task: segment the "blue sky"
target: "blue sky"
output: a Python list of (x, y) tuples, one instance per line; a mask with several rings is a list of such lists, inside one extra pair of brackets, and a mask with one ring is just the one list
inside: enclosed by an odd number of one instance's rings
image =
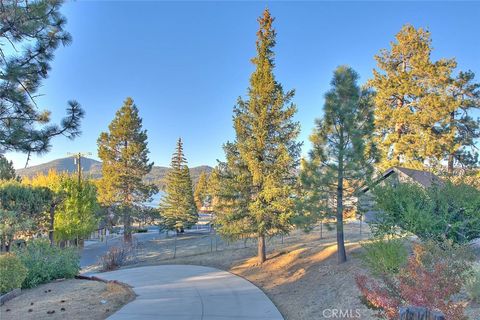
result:
[[(63, 116), (67, 99), (77, 99), (87, 112), (82, 125), (83, 135), (72, 142), (62, 137), (54, 139), (52, 151), (42, 156), (32, 156), (30, 166), (65, 156), (67, 152), (88, 151), (96, 157), (96, 141), (101, 131), (105, 130), (126, 97), (131, 96), (139, 107), (144, 126), (148, 130), (150, 155), (156, 165), (168, 166), (178, 136), (184, 138), (186, 155), (191, 167), (202, 164), (215, 165), (217, 159), (223, 159), (222, 143), (234, 137), (232, 125), (232, 109), (238, 96), (246, 93), (250, 73), (254, 70), (249, 60), (254, 56), (257, 25), (256, 19), (267, 5), (276, 18), (277, 40), (276, 76), (286, 89), (296, 89), (297, 119), (301, 123), (302, 131), (299, 139), (305, 141), (304, 154), (309, 148), (308, 137), (312, 130), (315, 118), (321, 115), (324, 94), (328, 89), (333, 70), (339, 65), (348, 64), (360, 73), (362, 83), (370, 78), (375, 64), (373, 57), (381, 48), (388, 48), (395, 35), (405, 23), (428, 28), (432, 34), (434, 51), (433, 59), (456, 56), (460, 70), (472, 69), (480, 82), (480, 2), (201, 2), (67, 2), (62, 9), (68, 20), (67, 28), (73, 37), (73, 45), (58, 49), (49, 78), (43, 84), (39, 105), (52, 111), (55, 122)], [(23, 167), (26, 159), (24, 154), (8, 153), (7, 158), (13, 160), (16, 167)]]

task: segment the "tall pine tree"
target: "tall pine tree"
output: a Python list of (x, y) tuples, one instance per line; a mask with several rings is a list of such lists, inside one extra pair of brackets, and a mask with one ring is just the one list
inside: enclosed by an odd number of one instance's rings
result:
[(346, 198), (353, 195), (354, 190), (372, 174), (373, 164), (376, 160), (376, 151), (373, 141), (373, 105), (371, 92), (362, 89), (357, 85), (358, 75), (352, 68), (345, 66), (340, 66), (335, 70), (331, 85), (331, 90), (325, 95), (324, 116), (316, 121), (316, 127), (310, 138), (314, 147), (309, 154), (309, 159), (303, 162), (301, 177), (308, 196), (304, 199), (307, 210), (319, 210), (310, 212), (313, 216), (319, 217), (328, 214), (328, 209), (333, 203), (336, 208), (336, 219), (338, 258), (338, 263), (346, 262), (346, 254), (344, 242), (343, 219)]
[(374, 70), (374, 77), (369, 83), (376, 90), (375, 103), (375, 124), (377, 140), (381, 156), (380, 168), (385, 169), (391, 166), (400, 165), (419, 168), (426, 166), (438, 166), (445, 156), (445, 146), (451, 146), (455, 144), (455, 135), (453, 131), (446, 131), (442, 129), (447, 122), (453, 107), (447, 89), (450, 82), (452, 70), (457, 66), (453, 59), (443, 59), (433, 62), (430, 57), (432, 51), (430, 33), (422, 28), (416, 29), (410, 25), (405, 25), (396, 36), (396, 42), (391, 43), (391, 50), (383, 50), (375, 58), (377, 62), (378, 70)]
[[(228, 179), (229, 190), (222, 201), (222, 190), (218, 198), (220, 203), (227, 201), (229, 209), (224, 212), (217, 212), (217, 221), (220, 225), (220, 231), (226, 235), (238, 237), (255, 235), (258, 239), (258, 257), (260, 262), (264, 262), (266, 258), (265, 237), (286, 233), (291, 229), (291, 219), (294, 214), (294, 189), (296, 178), (294, 173), (298, 163), (301, 144), (295, 141), (299, 133), (299, 124), (293, 121), (293, 117), (296, 112), (296, 106), (291, 102), (295, 91), (284, 92), (281, 84), (276, 81), (274, 74), (274, 51), (276, 33), (272, 26), (274, 19), (267, 8), (258, 20), (260, 27), (257, 33), (256, 49), (257, 55), (251, 60), (256, 69), (251, 76), (247, 100), (239, 98), (234, 110), (234, 126), (236, 134), (236, 141), (226, 144), (225, 149), (227, 161), (221, 165), (221, 171)], [(230, 225), (238, 226), (233, 231)], [(232, 196), (236, 198), (231, 201)]]
[(142, 129), (142, 120), (139, 115), (138, 110), (131, 98), (127, 98), (122, 106), (117, 112), (109, 127), (109, 132), (102, 132), (98, 140), (98, 155), (102, 162), (102, 178), (98, 185), (100, 202), (113, 207), (122, 214), (124, 226), (124, 240), (130, 243), (132, 238), (131, 233), (132, 214), (136, 207), (142, 206), (151, 199), (152, 194), (157, 190), (154, 185), (146, 184), (142, 179), (152, 170), (153, 162), (149, 162), (147, 142), (147, 131)]
[(160, 206), (160, 212), (163, 226), (168, 230), (175, 230), (178, 232), (182, 232), (186, 229), (194, 225), (198, 220), (198, 214), (194, 200), (193, 187), (189, 169), (187, 165), (187, 161), (184, 155), (183, 148), (183, 143), (180, 137), (177, 142), (176, 150), (172, 156), (171, 167), (165, 178), (166, 187), (165, 191), (165, 195), (162, 199)]

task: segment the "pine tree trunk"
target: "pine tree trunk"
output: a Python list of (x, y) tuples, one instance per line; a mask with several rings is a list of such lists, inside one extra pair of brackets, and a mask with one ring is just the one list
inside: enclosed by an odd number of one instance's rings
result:
[[(452, 175), (454, 170), (454, 152), (451, 152), (448, 156), (448, 162), (447, 167), (449, 176), (450, 175)], [(452, 125), (453, 124), (455, 120), (455, 114), (453, 111), (450, 115), (450, 120)]]
[(340, 155), (339, 160), (338, 170), (337, 185), (337, 202), (336, 204), (337, 208), (336, 212), (337, 228), (337, 253), (338, 263), (343, 263), (347, 261), (344, 241), (343, 218), (343, 161), (343, 157), (344, 156)]
[(258, 258), (260, 263), (264, 263), (266, 260), (266, 253), (265, 240), (265, 236), (263, 235), (259, 235), (258, 240)]
[(54, 224), (55, 208), (55, 204), (52, 203), (50, 206), (50, 210), (49, 215), (50, 213), (49, 230), (49, 237), (50, 245), (53, 246), (54, 246)]
[(125, 212), (124, 215), (124, 242), (131, 245), (132, 241), (131, 226), (130, 217), (129, 213)]

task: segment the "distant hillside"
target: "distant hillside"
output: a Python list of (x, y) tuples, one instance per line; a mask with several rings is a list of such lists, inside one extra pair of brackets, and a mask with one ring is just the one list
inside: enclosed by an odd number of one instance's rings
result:
[[(72, 173), (76, 172), (76, 165), (73, 158), (61, 158), (42, 164), (22, 169), (15, 170), (19, 176), (24, 176), (31, 177), (41, 173), (48, 173), (49, 170), (55, 170), (58, 172), (65, 172)], [(97, 179), (101, 177), (101, 162), (90, 158), (82, 158), (82, 166), (83, 174), (92, 178)], [(170, 168), (158, 166), (154, 166), (151, 173), (146, 176), (145, 180), (151, 183), (154, 183), (163, 189), (163, 179)], [(205, 166), (191, 167), (190, 172), (195, 185), (200, 175), (204, 171), (208, 173), (212, 172), (212, 167), (203, 165)]]

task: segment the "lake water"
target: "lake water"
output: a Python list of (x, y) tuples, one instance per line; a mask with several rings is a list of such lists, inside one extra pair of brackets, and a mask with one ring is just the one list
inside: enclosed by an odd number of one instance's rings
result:
[(146, 205), (150, 207), (157, 208), (158, 208), (160, 201), (163, 197), (166, 194), (162, 191), (157, 192), (152, 198), (152, 201), (148, 202)]

